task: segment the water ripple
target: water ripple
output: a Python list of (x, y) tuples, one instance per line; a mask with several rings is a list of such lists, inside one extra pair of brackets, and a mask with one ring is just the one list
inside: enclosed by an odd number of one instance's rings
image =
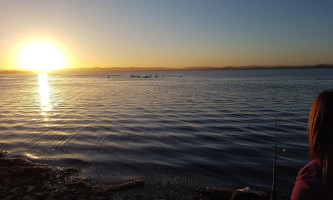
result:
[(228, 185), (242, 184), (247, 185), (270, 187), (274, 140), (275, 124), (276, 117), (278, 124), (278, 166), (279, 174), (278, 187), (287, 191), (291, 188), (299, 168), (308, 161), (307, 148), (307, 123), (308, 113), (315, 96), (321, 91), (330, 87), (333, 74), (331, 69), (306, 69), (300, 74), (298, 70), (239, 70), (180, 72), (156, 72), (159, 78), (145, 79), (131, 79), (127, 73), (107, 79), (105, 74), (85, 75), (50, 75), (45, 83), (49, 90), (48, 107), (42, 101), (43, 95), (39, 89), (38, 77), (30, 75), (0, 75), (0, 149), (6, 149), (16, 156), (33, 155), (42, 162), (60, 166), (78, 166), (91, 175), (101, 176), (111, 174), (119, 178), (175, 172), (204, 175), (213, 183)]

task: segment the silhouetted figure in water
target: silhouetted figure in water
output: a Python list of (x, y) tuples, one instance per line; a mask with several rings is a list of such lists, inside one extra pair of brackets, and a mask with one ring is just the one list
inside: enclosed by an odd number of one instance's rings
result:
[(311, 161), (300, 170), (298, 174), (291, 198), (291, 200), (329, 200), (333, 199), (333, 90), (327, 90), (320, 93), (315, 100), (313, 104), (309, 115), (308, 124), (309, 153)]

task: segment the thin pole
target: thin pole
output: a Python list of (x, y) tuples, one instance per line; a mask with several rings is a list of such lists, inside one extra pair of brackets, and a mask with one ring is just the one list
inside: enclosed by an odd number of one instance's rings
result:
[(275, 184), (276, 178), (276, 167), (277, 151), (277, 117), (276, 115), (275, 131), (275, 137), (274, 154), (274, 159), (273, 170), (273, 174), (272, 189), (271, 196), (270, 200), (275, 200), (276, 198), (276, 188)]

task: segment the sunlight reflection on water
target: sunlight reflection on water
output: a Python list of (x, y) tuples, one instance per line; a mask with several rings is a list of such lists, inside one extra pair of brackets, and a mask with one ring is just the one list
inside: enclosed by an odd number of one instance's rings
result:
[(24, 155), (32, 159), (41, 159), (39, 157), (33, 154), (29, 153), (25, 153)]
[(52, 106), (50, 103), (50, 89), (48, 81), (48, 75), (45, 73), (40, 73), (38, 77), (39, 88), (40, 102), (41, 113), (44, 117), (44, 120), (47, 121), (48, 119), (47, 114), (48, 116), (48, 112), (52, 110)]

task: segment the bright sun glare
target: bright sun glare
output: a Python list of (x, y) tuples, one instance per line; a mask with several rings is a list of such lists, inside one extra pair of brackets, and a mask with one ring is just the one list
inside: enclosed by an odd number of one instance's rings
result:
[(60, 49), (51, 43), (46, 41), (37, 41), (28, 44), (24, 46), (21, 50), (20, 55), (20, 66), (25, 69), (34, 71), (39, 72), (47, 72), (64, 68), (64, 58), (63, 54)]

